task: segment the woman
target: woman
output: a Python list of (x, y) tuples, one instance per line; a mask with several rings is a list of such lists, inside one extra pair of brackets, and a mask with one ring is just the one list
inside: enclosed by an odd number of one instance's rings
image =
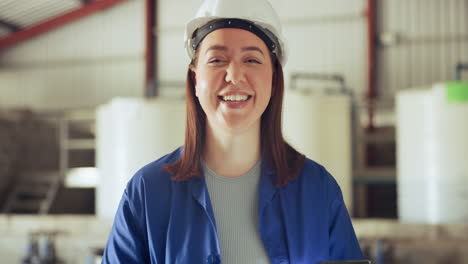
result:
[(187, 25), (186, 45), (191, 61), (187, 76), (187, 114), (185, 146), (142, 168), (130, 181), (124, 193), (103, 258), (103, 263), (222, 263), (301, 263), (306, 264), (327, 260), (361, 259), (362, 255), (338, 185), (323, 167), (303, 156), (286, 143), (281, 132), (281, 114), (284, 89), (282, 67), (286, 60), (285, 47), (277, 15), (266, 0), (247, 1), (209, 0), (203, 3), (196, 17)]

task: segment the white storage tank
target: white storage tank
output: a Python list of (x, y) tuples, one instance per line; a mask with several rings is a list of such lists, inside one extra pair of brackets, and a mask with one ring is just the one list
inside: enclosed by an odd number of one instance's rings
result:
[(104, 218), (113, 218), (126, 185), (135, 172), (143, 166), (171, 152), (184, 143), (185, 125), (185, 100), (161, 98), (150, 100), (131, 98), (116, 98), (109, 103), (98, 108), (97, 112), (96, 155), (96, 161), (100, 177), (100, 183), (97, 188), (96, 211), (98, 216)]
[(312, 93), (302, 90), (286, 90), (283, 119), (283, 129), (286, 140), (300, 152), (304, 154), (309, 158), (321, 164), (330, 172), (340, 185), (346, 205), (349, 211), (352, 212), (352, 158), (351, 154), (352, 142), (352, 120), (351, 110), (352, 108), (350, 95), (338, 93), (333, 94), (319, 93)]
[[(425, 223), (437, 224), (442, 223), (466, 223), (468, 219), (468, 84), (456, 83), (438, 84), (426, 89), (413, 89), (398, 92), (397, 99), (397, 173), (399, 218), (404, 222)], [(464, 96), (463, 89), (467, 89)]]

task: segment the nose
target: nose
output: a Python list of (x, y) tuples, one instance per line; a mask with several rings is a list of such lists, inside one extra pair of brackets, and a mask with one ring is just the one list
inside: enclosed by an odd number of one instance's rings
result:
[(237, 63), (233, 62), (231, 62), (226, 70), (226, 74), (225, 79), (226, 82), (231, 82), (232, 84), (237, 85), (241, 83), (246, 81), (245, 77), (245, 73), (243, 67)]

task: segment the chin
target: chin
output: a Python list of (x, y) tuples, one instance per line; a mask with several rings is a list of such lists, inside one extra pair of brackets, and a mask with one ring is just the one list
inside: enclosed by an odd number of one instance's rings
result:
[[(231, 134), (235, 134), (236, 135), (241, 134), (255, 127), (256, 122), (253, 120), (237, 119), (236, 117), (236, 120), (228, 119), (230, 120), (223, 120), (221, 123), (219, 127), (223, 129), (225, 131)], [(258, 122), (259, 124), (259, 119)]]

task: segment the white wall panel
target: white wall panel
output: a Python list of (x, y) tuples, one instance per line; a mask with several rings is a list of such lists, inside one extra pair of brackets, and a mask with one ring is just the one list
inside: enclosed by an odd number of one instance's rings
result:
[(468, 0), (395, 0), (391, 1), (379, 1), (379, 33), (392, 33), (400, 38), (396, 44), (380, 46), (378, 63), (379, 75), (378, 82), (379, 94), (386, 98), (393, 98), (397, 91), (411, 87), (417, 87), (427, 85), (431, 83), (448, 81), (455, 78), (455, 67), (458, 62), (468, 62), (468, 31), (467, 26)]
[(20, 81), (21, 79), (17, 72), (8, 71), (0, 71), (0, 89), (1, 93), (0, 98), (0, 108), (9, 107), (13, 105), (23, 106), (27, 103), (25, 101), (25, 97), (26, 91), (18, 91), (17, 89), (20, 85)]
[(194, 16), (199, 6), (203, 2), (200, 0), (158, 0), (159, 17), (158, 20), (159, 30), (173, 30), (175, 29), (183, 31), (185, 23)]
[(364, 1), (360, 0), (330, 0), (326, 1), (316, 0), (272, 0), (270, 1), (281, 17), (285, 19), (291, 18), (304, 17), (310, 18), (318, 16), (333, 16), (341, 14), (345, 14), (362, 13), (364, 6)]
[[(139, 96), (143, 95), (144, 80), (144, 0), (132, 0), (72, 23), (28, 41), (8, 50), (0, 58), (0, 85), (2, 93), (0, 100), (0, 107), (28, 106), (40, 109), (51, 109), (91, 107), (104, 103), (116, 96)], [(8, 90), (4, 95), (3, 90)]]
[(347, 85), (358, 93), (362, 93), (365, 88), (366, 80), (365, 76), (366, 72), (366, 53), (364, 21), (356, 21), (356, 22), (344, 24), (339, 23), (335, 24), (292, 26), (287, 25), (285, 28), (285, 34), (289, 44), (290, 56), (285, 72), (287, 74), (294, 72), (304, 72), (335, 73), (342, 74), (345, 78)]
[[(138, 60), (131, 62), (111, 64), (94, 64), (87, 66), (82, 65), (62, 67), (52, 67), (17, 69), (16, 71), (5, 71), (0, 73), (0, 80), (2, 84), (2, 95), (0, 99), (0, 105), (2, 108), (19, 106), (24, 107), (28, 106), (37, 109), (65, 109), (85, 107), (93, 107), (107, 102), (115, 96), (139, 96), (143, 90), (143, 64)], [(7, 91), (5, 95), (3, 93), (4, 89)]]
[(166, 81), (180, 80), (181, 81), (185, 80), (188, 65), (190, 61), (186, 53), (183, 42), (184, 39), (183, 34), (183, 30), (166, 31), (159, 32), (158, 53), (158, 75), (161, 80)]

